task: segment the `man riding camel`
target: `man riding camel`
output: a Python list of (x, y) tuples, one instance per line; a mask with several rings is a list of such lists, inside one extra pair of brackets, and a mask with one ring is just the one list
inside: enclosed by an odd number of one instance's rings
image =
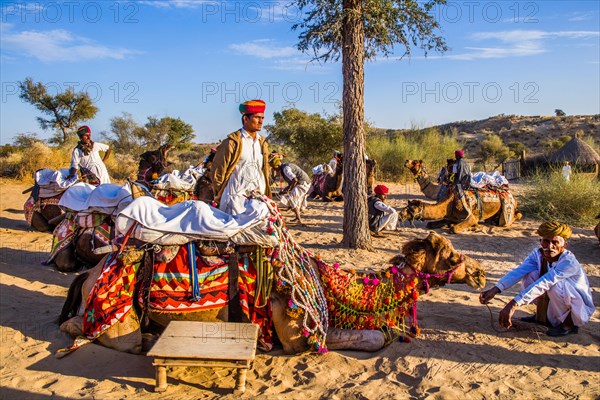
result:
[(571, 230), (568, 225), (557, 222), (543, 222), (536, 231), (541, 237), (541, 247), (532, 251), (526, 259), (517, 267), (502, 278), (495, 286), (480, 294), (480, 303), (486, 304), (502, 291), (508, 289), (520, 280), (525, 288), (501, 310), (499, 317), (500, 326), (508, 328), (512, 325), (511, 319), (518, 306), (535, 302), (537, 306), (536, 315), (520, 318), (525, 322), (548, 324), (552, 326), (546, 331), (548, 336), (564, 336), (577, 333), (579, 327), (588, 322), (595, 309), (593, 303), (591, 289), (585, 272), (573, 253), (566, 249), (568, 239), (571, 235)]

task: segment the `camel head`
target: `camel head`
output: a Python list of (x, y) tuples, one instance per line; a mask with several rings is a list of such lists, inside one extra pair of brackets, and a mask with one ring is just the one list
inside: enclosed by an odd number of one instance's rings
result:
[(419, 289), (426, 292), (429, 286), (441, 286), (447, 283), (464, 283), (476, 289), (482, 289), (486, 284), (485, 271), (477, 261), (456, 251), (448, 239), (432, 231), (425, 239), (416, 239), (405, 244), (402, 249), (403, 256), (396, 256), (389, 262), (396, 265), (403, 260), (419, 275), (421, 281)]
[(427, 175), (422, 160), (406, 160), (403, 166), (410, 170), (416, 178), (419, 177), (426, 177)]
[(409, 200), (407, 206), (403, 208), (401, 208), (398, 212), (399, 217), (399, 221), (405, 221), (409, 220), (412, 221), (416, 219), (419, 219), (423, 211), (424, 203), (420, 200)]

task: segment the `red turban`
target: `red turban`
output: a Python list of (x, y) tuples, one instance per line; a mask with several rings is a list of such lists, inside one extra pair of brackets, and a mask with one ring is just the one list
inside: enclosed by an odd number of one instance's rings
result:
[(462, 157), (460, 158), (464, 157), (464, 151), (460, 150), (456, 150), (454, 154), (455, 154), (455, 157)]
[(245, 114), (264, 113), (266, 107), (266, 103), (262, 100), (250, 100), (240, 104), (239, 109), (241, 113), (241, 114)]
[(374, 192), (377, 194), (382, 195), (386, 195), (389, 193), (389, 189), (386, 186), (382, 185), (378, 185), (374, 188)]
[(91, 136), (91, 129), (87, 126), (81, 126), (79, 129), (78, 127), (77, 134), (80, 139), (84, 134), (89, 133)]

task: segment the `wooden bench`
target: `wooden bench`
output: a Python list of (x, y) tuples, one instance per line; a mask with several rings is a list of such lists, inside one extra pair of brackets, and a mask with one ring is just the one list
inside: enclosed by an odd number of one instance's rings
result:
[(156, 382), (155, 391), (160, 392), (167, 390), (167, 367), (179, 366), (188, 367), (207, 367), (234, 368), (238, 369), (234, 394), (244, 393), (247, 373), (255, 356), (258, 333), (258, 325), (242, 323), (180, 321), (171, 321), (165, 330), (147, 355), (154, 357), (153, 365), (156, 366)]

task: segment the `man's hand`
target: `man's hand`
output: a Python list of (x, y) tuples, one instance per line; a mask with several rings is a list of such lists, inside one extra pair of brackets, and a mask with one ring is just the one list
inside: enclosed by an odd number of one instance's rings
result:
[(494, 298), (496, 294), (497, 294), (501, 291), (495, 286), (486, 291), (481, 292), (479, 297), (481, 305), (482, 304), (486, 304)]
[(511, 319), (518, 306), (514, 300), (511, 300), (501, 311), (499, 315), (499, 323), (502, 327), (506, 328), (510, 328), (512, 326), (512, 322)]

